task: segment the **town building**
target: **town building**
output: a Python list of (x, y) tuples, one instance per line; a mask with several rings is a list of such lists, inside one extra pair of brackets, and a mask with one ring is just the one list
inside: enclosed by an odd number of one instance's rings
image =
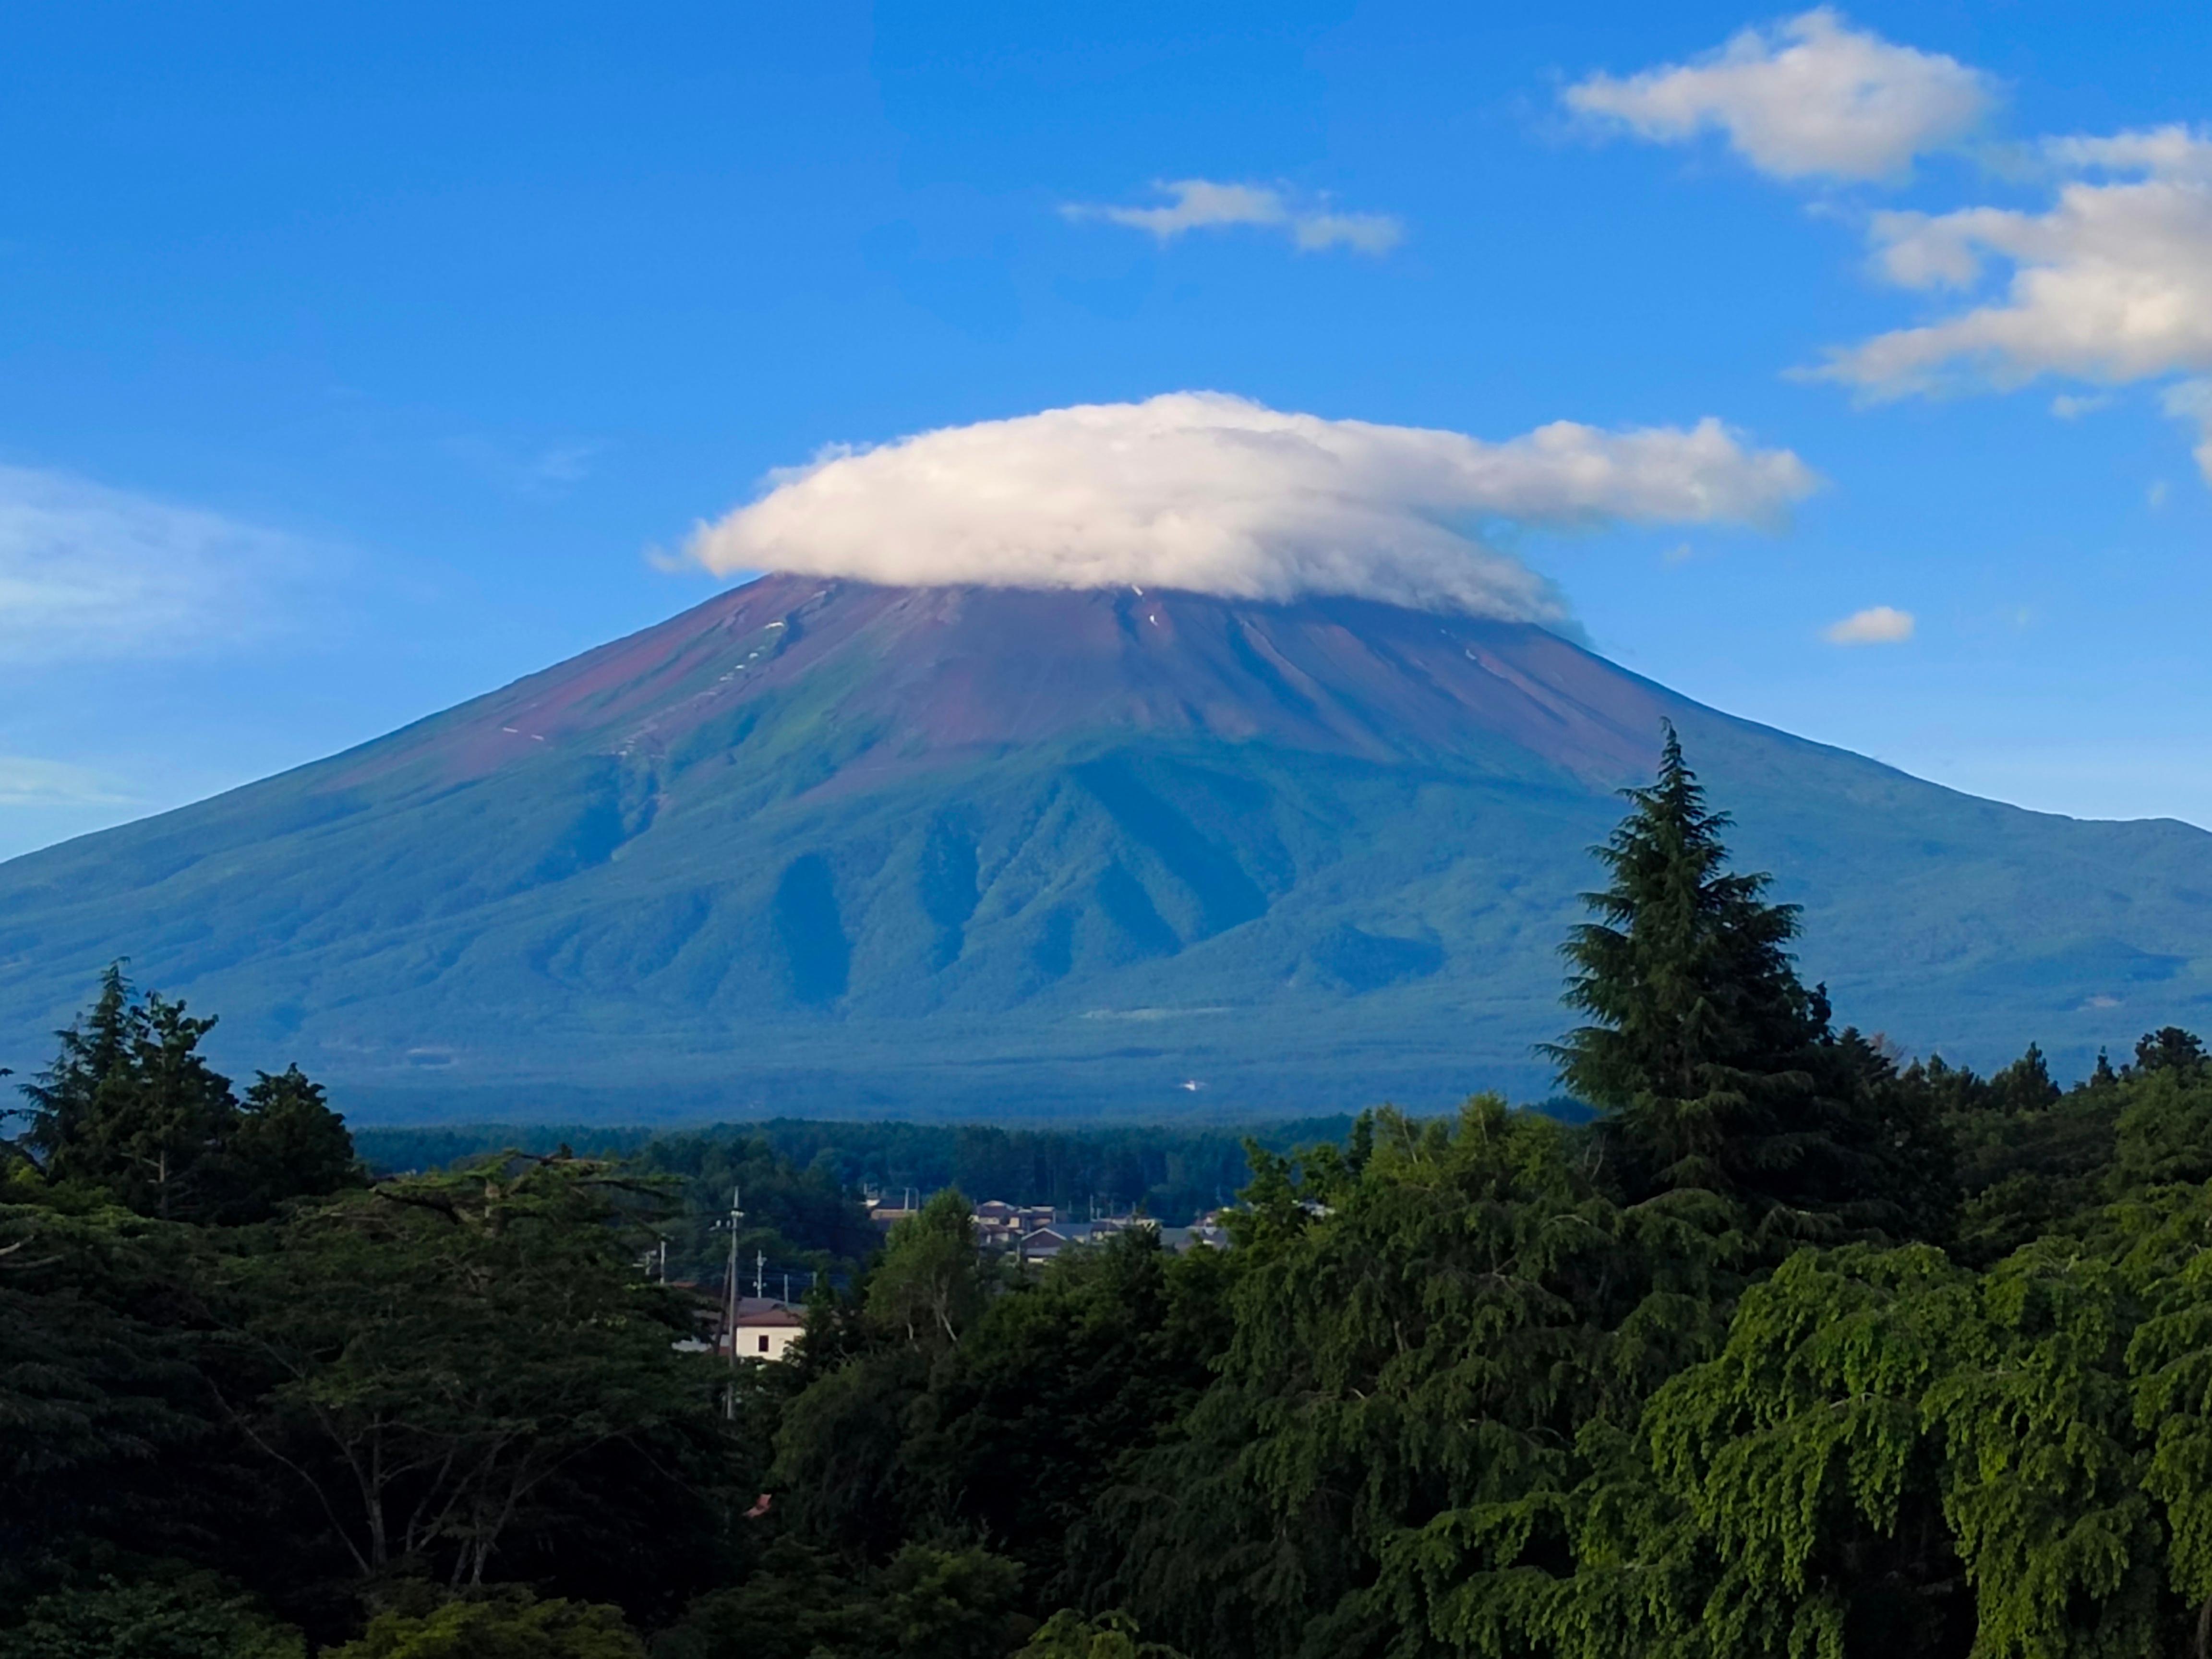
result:
[(1018, 1260), (1024, 1265), (1049, 1261), (1073, 1242), (1064, 1231), (1055, 1227), (1040, 1227), (1021, 1236), (1012, 1245)]
[(972, 1220), (979, 1248), (994, 1250), (1015, 1249), (1024, 1237), (1040, 1229), (1051, 1227), (1056, 1222), (1056, 1212), (1049, 1206), (1018, 1206), (999, 1200), (988, 1200), (974, 1207)]
[(866, 1211), (871, 1222), (882, 1232), (887, 1235), (900, 1222), (912, 1218), (920, 1212), (910, 1195), (902, 1194), (898, 1200), (872, 1198), (866, 1200)]
[(804, 1334), (805, 1320), (801, 1311), (787, 1302), (769, 1297), (739, 1297), (735, 1320), (720, 1344), (720, 1352), (734, 1358), (779, 1362), (785, 1358), (792, 1345)]

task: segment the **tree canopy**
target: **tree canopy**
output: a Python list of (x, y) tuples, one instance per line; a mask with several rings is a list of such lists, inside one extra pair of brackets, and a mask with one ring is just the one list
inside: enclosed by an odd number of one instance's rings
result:
[(278, 1076), (260, 1073), (242, 1103), (199, 1051), (216, 1020), (190, 1017), (183, 1002), (133, 990), (118, 963), (108, 966), (94, 1003), (71, 1027), (57, 1034), (61, 1050), (52, 1065), (25, 1088), (32, 1121), (20, 1144), (49, 1178), (103, 1190), (132, 1210), (164, 1219), (234, 1222), (262, 1219), (289, 1200), (332, 1194), (357, 1178), (351, 1140), (320, 1089), (292, 1065)]

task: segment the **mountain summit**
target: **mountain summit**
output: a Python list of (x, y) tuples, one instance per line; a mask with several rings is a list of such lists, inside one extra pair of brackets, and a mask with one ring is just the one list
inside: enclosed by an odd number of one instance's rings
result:
[(1830, 983), (1840, 1015), (1909, 1047), (1987, 1063), (2037, 1040), (2066, 1062), (2188, 1013), (2212, 960), (2212, 836), (2175, 823), (2084, 823), (1984, 802), (1700, 707), (1539, 628), (1340, 599), (1255, 604), (1175, 592), (892, 587), (769, 575), (647, 629), (347, 753), (181, 810), (0, 864), (0, 1062), (32, 1068), (107, 960), (224, 1019), (219, 1036), (242, 1054), (295, 1058), (367, 1115), (644, 1116), (785, 1111), (1044, 1115), (1060, 1109), (1322, 1111), (1388, 1098), (1428, 1108), (1478, 1087), (1545, 1088), (1529, 1046), (1561, 1028), (1557, 951), (1624, 786), (1647, 775), (1670, 719), (1718, 801), (1736, 813), (1739, 856), (1806, 908), (1802, 971)]

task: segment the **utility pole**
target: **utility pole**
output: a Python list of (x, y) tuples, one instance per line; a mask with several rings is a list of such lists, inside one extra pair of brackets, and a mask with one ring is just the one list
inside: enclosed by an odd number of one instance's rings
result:
[(732, 1352), (734, 1357), (734, 1329), (738, 1312), (739, 1297), (739, 1282), (738, 1277), (738, 1232), (744, 1216), (741, 1206), (741, 1188), (733, 1188), (732, 1206), (726, 1224), (731, 1233), (726, 1276), (727, 1310), (732, 1340)]
[(756, 1249), (755, 1299), (764, 1299), (764, 1269), (765, 1261), (764, 1251)]
[(725, 1333), (732, 1380), (726, 1389), (726, 1419), (735, 1419), (734, 1377), (738, 1368), (737, 1329), (740, 1298), (738, 1270), (738, 1233), (744, 1212), (741, 1209), (741, 1187), (733, 1187), (732, 1206), (726, 1222), (720, 1224), (726, 1227), (730, 1236), (726, 1272), (726, 1322)]

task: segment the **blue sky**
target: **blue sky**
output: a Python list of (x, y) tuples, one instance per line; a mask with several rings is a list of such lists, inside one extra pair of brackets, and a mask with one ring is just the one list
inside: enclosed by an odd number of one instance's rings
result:
[[(1722, 420), (1746, 453), (1789, 451), (1820, 482), (1778, 526), (1633, 509), (1571, 531), (1540, 514), (1492, 532), (1555, 587), (1598, 649), (1693, 696), (1978, 793), (2087, 817), (2176, 816), (2212, 826), (2212, 463), (2193, 456), (2212, 422), (2212, 296), (2206, 282), (2212, 31), (2197, 6), (1858, 5), (1819, 20), (1723, 6), (1328, 4), (532, 7), (154, 7), (30, 3), (15, 9), (0, 79), (0, 855), (170, 805), (362, 740), (696, 601), (717, 580), (670, 556), (781, 468), (838, 445), (1195, 389), (1335, 420), (1449, 430), (1496, 445), (1562, 419), (1610, 433)], [(1786, 76), (1866, 63), (1872, 102), (1838, 118)]]

